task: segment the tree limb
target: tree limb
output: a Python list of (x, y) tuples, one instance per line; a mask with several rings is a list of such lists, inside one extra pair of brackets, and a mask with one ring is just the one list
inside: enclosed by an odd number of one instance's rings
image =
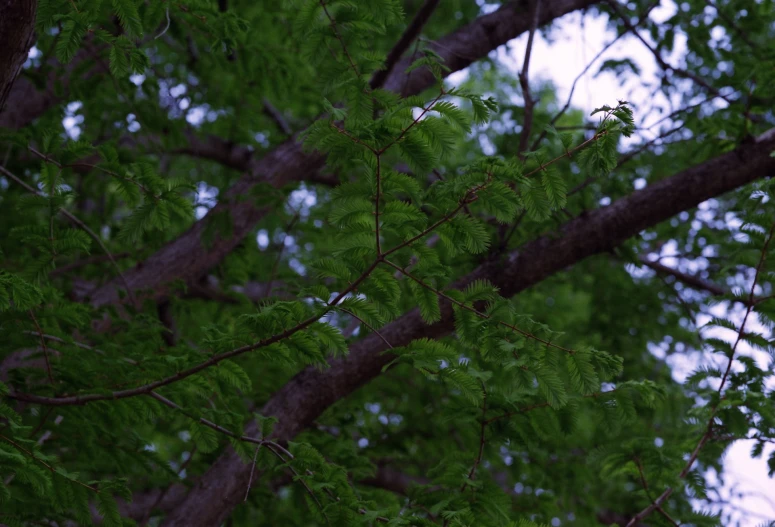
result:
[[(247, 199), (257, 184), (263, 182), (277, 188), (302, 180), (312, 180), (325, 163), (325, 157), (317, 153), (305, 153), (294, 136), (261, 159), (250, 158), (243, 169), (246, 173), (225, 195), (221, 201), (208, 215), (228, 214), (232, 225), (232, 236), (228, 238), (218, 236), (208, 248), (202, 242), (202, 236), (209, 222), (207, 216), (135, 268), (124, 273), (128, 283), (134, 291), (147, 293), (144, 297), (158, 299), (168, 294), (168, 284), (181, 279), (188, 283), (195, 281), (232, 251), (271, 209), (266, 207), (258, 208)], [(492, 50), (530, 29), (532, 23), (528, 2), (524, 0), (505, 5), (493, 13), (483, 16), (431, 45), (444, 60), (449, 69), (445, 75), (466, 67)], [(404, 87), (405, 70), (409, 63), (408, 58), (398, 62), (392, 74), (387, 77), (384, 88), (396, 91), (403, 88), (402, 95), (419, 93), (436, 83), (433, 75), (426, 70), (413, 70)], [(539, 24), (545, 24), (567, 13), (594, 4), (598, 0), (558, 0), (542, 8)], [(91, 298), (92, 305), (98, 307), (119, 302), (118, 290), (124, 285), (119, 280), (112, 280), (94, 292)]]
[[(590, 256), (607, 252), (638, 233), (704, 201), (771, 174), (775, 171), (775, 159), (769, 155), (775, 147), (775, 130), (771, 130), (754, 142), (690, 168), (638, 191), (607, 206), (573, 219), (551, 237), (541, 237), (500, 259), (486, 262), (455, 284), (454, 288), (462, 288), (476, 280), (486, 279), (499, 288), (503, 296), (510, 297), (540, 282), (550, 276)], [(346, 357), (332, 361), (329, 368), (323, 371), (313, 368), (304, 369), (273, 395), (261, 410), (261, 415), (278, 417), (279, 421), (274, 428), (273, 439), (280, 442), (293, 439), (329, 407), (382, 373), (382, 368), (394, 358), (379, 335), (371, 334), (352, 346)], [(176, 526), (217, 525), (226, 518), (243, 497), (250, 469), (232, 449), (228, 449), (211, 467), (180, 505), (172, 512), (163, 525)], [(380, 330), (381, 336), (395, 346), (404, 346), (419, 337), (438, 338), (454, 332), (454, 317), (451, 303), (444, 301), (440, 303), (441, 321), (427, 326), (416, 308)], [(250, 423), (244, 432), (249, 435), (256, 433), (256, 423)]]
[(384, 68), (376, 72), (372, 77), (370, 81), (370, 88), (375, 89), (381, 87), (393, 71), (394, 67), (404, 53), (418, 36), (434, 11), (439, 4), (439, 0), (427, 0), (420, 8), (398, 41), (387, 55)]

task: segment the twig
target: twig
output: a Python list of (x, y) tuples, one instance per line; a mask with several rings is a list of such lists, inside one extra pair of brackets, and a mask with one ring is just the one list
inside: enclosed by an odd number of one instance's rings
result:
[[(34, 460), (41, 464), (51, 472), (53, 473), (57, 473), (56, 469), (38, 457), (32, 452), (23, 447), (18, 443), (2, 434), (0, 434), (0, 439), (4, 440), (10, 444), (15, 448), (31, 457)], [(95, 493), (101, 492), (96, 488), (81, 482), (75, 479), (67, 478), (68, 480), (73, 482), (90, 490)]]
[(483, 453), (486, 440), (485, 435), (487, 424), (486, 416), (487, 406), (487, 392), (484, 384), (482, 385), (484, 396), (483, 394), (482, 416), (480, 426), (480, 435), (479, 448), (476, 460), (470, 471), (466, 480), (461, 487), (460, 492), (464, 491), (469, 482), (474, 480), (478, 466), (480, 465), (483, 457)]
[(153, 390), (173, 383), (195, 374), (230, 358), (238, 356), (253, 350), (265, 347), (280, 341), (310, 326), (328, 313), (336, 305), (363, 282), (379, 264), (381, 260), (376, 260), (367, 269), (335, 298), (331, 301), (325, 310), (306, 319), (295, 326), (273, 336), (253, 344), (244, 346), (216, 355), (205, 361), (163, 379), (134, 388), (108, 393), (96, 393), (63, 397), (44, 397), (25, 393), (13, 392), (8, 396), (15, 399), (33, 403), (58, 406), (81, 405), (96, 401), (121, 399), (141, 395), (151, 395)]
[(376, 244), (376, 248), (377, 258), (381, 258), (382, 254), (380, 236), (380, 210), (381, 188), (381, 155), (376, 153), (376, 187), (375, 210), (375, 222)]
[(295, 457), (286, 449), (285, 449), (278, 444), (273, 442), (267, 442), (267, 449), (282, 461), (295, 476), (295, 480), (302, 484), (302, 485), (317, 505), (325, 519), (327, 524), (330, 525), (330, 521), (324, 510), (323, 506), (315, 494), (298, 472), (282, 455), (284, 452), (291, 460)]
[[(62, 206), (58, 209), (72, 222), (89, 234), (100, 246), (110, 260), (117, 272), (125, 287), (130, 300), (135, 304), (137, 303), (134, 294), (127, 281), (120, 269), (115, 259), (99, 237), (83, 222)], [(4, 166), (0, 166), (0, 171), (5, 175), (30, 192), (41, 197), (45, 197), (44, 195), (7, 170)]]
[(154, 39), (157, 39), (161, 37), (169, 30), (171, 23), (170, 15), (169, 10), (169, 6), (167, 6), (166, 9), (166, 24), (164, 28), (159, 34), (154, 37)]
[(335, 19), (332, 17), (327, 8), (327, 6), (324, 0), (320, 0), (320, 4), (330, 22), (331, 27), (336, 39), (338, 40), (349, 63), (356, 75), (356, 77), (360, 78), (360, 74), (357, 67), (354, 62), (337, 27)]
[(385, 337), (376, 329), (356, 314), (350, 310), (340, 307), (335, 308), (338, 309), (348, 314), (359, 321), (360, 323), (364, 325), (379, 337), (386, 344), (389, 349), (393, 349), (393, 347)]
[[(645, 478), (644, 469), (641, 462), (639, 458), (635, 457), (634, 461), (638, 469), (642, 485), (646, 494), (646, 495), (651, 502), (654, 503), (654, 499), (653, 499), (649, 490), (647, 482)], [(657, 506), (657, 510), (670, 522), (675, 526), (679, 527), (679, 525), (661, 506)]]
[(622, 11), (616, 0), (607, 0), (607, 3), (619, 17), (625, 25), (652, 54), (660, 67), (666, 72), (671, 71), (680, 77), (691, 80), (711, 93), (718, 97), (720, 97), (730, 104), (733, 102), (719, 92), (719, 90), (712, 86), (705, 80), (690, 71), (670, 65), (662, 58), (661, 54), (644, 39)]
[(726, 22), (751, 49), (756, 57), (762, 60), (760, 52), (759, 46), (752, 41), (750, 39), (742, 29), (727, 15), (722, 11), (720, 7), (711, 0), (705, 0), (705, 3), (715, 9), (720, 17)]
[(244, 502), (247, 502), (252, 483), (257, 457), (260, 447), (260, 445), (256, 447), (252, 464), (248, 483), (244, 500)]
[[(461, 308), (473, 313), (481, 318), (488, 320), (492, 317), (447, 295), (441, 291), (427, 284), (396, 264), (388, 260), (384, 260), (384, 262), (423, 287), (431, 291), (440, 297), (448, 301)], [(576, 354), (575, 350), (562, 347), (545, 340), (515, 326), (498, 320), (496, 323), (504, 327), (511, 329), (523, 336), (541, 343), (545, 345), (565, 352), (571, 354)]]
[[(483, 453), (486, 440), (485, 434), (486, 434), (487, 421), (485, 417), (487, 409), (487, 392), (483, 382), (482, 384), (483, 393), (482, 416), (480, 422), (480, 437), (478, 453), (474, 463), (468, 474), (466, 479), (461, 486), (459, 490), (461, 493), (465, 490), (469, 483), (469, 482), (474, 480), (478, 466), (480, 465), (483, 457)], [(449, 517), (443, 523), (443, 527), (446, 527), (449, 523)]]
[(384, 258), (424, 237), (429, 234), (441, 225), (452, 219), (458, 212), (477, 199), (476, 194), (478, 191), (484, 189), (489, 183), (489, 178), (488, 181), (474, 188), (469, 190), (459, 202), (458, 206), (449, 213), (421, 232), (413, 237), (382, 253), (381, 258)]
[[(88, 257), (56, 268), (49, 273), (49, 277), (54, 277), (85, 266), (106, 261), (110, 261), (110, 257), (107, 255), (96, 255), (94, 256)], [(133, 255), (128, 252), (123, 252), (112, 255), (116, 259), (122, 259)]]
[(277, 108), (275, 108), (267, 98), (263, 98), (263, 107), (265, 112), (275, 123), (282, 132), (288, 136), (293, 135), (293, 131), (290, 126), (281, 113)]
[[(718, 400), (711, 409), (710, 416), (704, 433), (701, 437), (682, 470), (679, 474), (679, 479), (685, 479), (692, 468), (702, 449), (711, 438), (713, 433), (713, 425), (718, 407), (725, 398), (722, 393), (732, 368), (737, 347), (742, 340), (745, 332), (745, 327), (754, 305), (754, 292), (767, 255), (768, 248), (775, 232), (775, 222), (773, 224), (764, 243), (749, 294), (748, 305), (735, 341), (730, 352), (727, 366), (716, 393), (720, 396)], [(672, 495), (674, 488), (668, 487), (662, 494), (647, 507), (632, 518), (626, 527), (633, 527), (659, 507)]]
[[(148, 507), (142, 519), (139, 523), (142, 526), (146, 526), (150, 519), (153, 510), (161, 503), (172, 487), (173, 486), (167, 486), (158, 496), (152, 505)], [(181, 466), (177, 472), (179, 478), (183, 473), (191, 462), (197, 450), (197, 446), (195, 444), (190, 452), (188, 457)]]
[[(578, 83), (589, 70), (596, 61), (622, 37), (626, 35), (629, 31), (629, 30), (618, 35), (602, 48), (576, 77), (573, 82), (566, 102), (562, 109), (551, 119), (549, 126), (553, 126), (565, 113), (570, 108), (573, 95), (576, 87)], [(536, 150), (541, 142), (548, 135), (545, 129), (541, 134), (532, 144), (530, 148), (531, 151)], [(639, 19), (635, 26), (639, 25), (648, 15), (651, 10), (659, 4), (659, 0), (657, 0), (648, 7), (646, 11)]]
[(619, 159), (615, 168), (619, 168), (632, 159), (652, 146), (658, 141), (667, 137), (683, 129), (684, 124), (681, 124), (662, 133), (633, 150), (624, 155)]
[(439, 95), (426, 107), (422, 107), (422, 111), (418, 117), (414, 119), (412, 123), (400, 132), (399, 136), (384, 147), (374, 153), (382, 154), (392, 146), (398, 143), (413, 127), (417, 125), (427, 112), (431, 110), (434, 105), (444, 96), (446, 93), (442, 85)]
[(521, 157), (527, 148), (533, 120), (533, 113), (535, 102), (532, 97), (529, 85), (529, 66), (532, 50), (535, 32), (536, 32), (540, 16), (541, 0), (534, 0), (533, 12), (533, 18), (527, 42), (522, 70), (519, 74), (519, 80), (523, 95), (524, 103), (524, 114), (522, 127), (519, 144), (518, 153)]
[(269, 280), (266, 285), (266, 289), (264, 295), (265, 297), (269, 297), (273, 287), (285, 246), (285, 242), (288, 236), (290, 231), (294, 226), (300, 217), (300, 213), (303, 203), (299, 206), (294, 215), (288, 224), (285, 229), (285, 235), (280, 243), (280, 247), (272, 268)]
[[(512, 411), (489, 418), (486, 422), (488, 424), (502, 419), (506, 419), (516, 415), (522, 414), (533, 410), (551, 406), (547, 401), (543, 403), (538, 403), (531, 405)], [(615, 388), (607, 391), (591, 393), (592, 394), (583, 395), (584, 398), (592, 398), (597, 399), (597, 398), (617, 391), (617, 389)]]
[(41, 344), (44, 354), (45, 363), (48, 377), (51, 384), (54, 385), (55, 383), (52, 372), (49, 358), (48, 347), (45, 340), (43, 332), (36, 318), (32, 309), (30, 309), (29, 314), (35, 326), (39, 336)]

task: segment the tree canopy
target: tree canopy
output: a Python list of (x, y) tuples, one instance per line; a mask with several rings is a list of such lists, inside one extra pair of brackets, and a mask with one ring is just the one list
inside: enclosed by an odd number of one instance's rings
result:
[[(775, 473), (775, 388), (771, 363), (759, 359), (775, 345), (775, 113), (775, 7), (772, 0), (691, 0), (675, 5), (666, 20), (652, 16), (660, 0), (521, 0), (503, 3), (426, 0), (253, 0), (0, 0), (0, 498), (1, 525), (311, 526), (685, 526), (752, 525), (723, 501), (724, 454), (740, 440)], [(614, 39), (647, 51), (660, 71), (657, 83), (642, 82), (663, 105), (601, 100), (591, 115), (561, 98), (551, 81), (536, 76), (535, 38), (558, 39), (557, 20), (579, 11), (606, 20)], [(601, 72), (638, 83), (641, 65), (633, 57), (599, 60), (579, 65), (579, 78)], [(495, 51), (521, 35), (516, 75)], [(694, 369), (685, 379), (672, 375), (671, 357), (692, 356)], [(684, 41), (685, 57), (670, 55)]]

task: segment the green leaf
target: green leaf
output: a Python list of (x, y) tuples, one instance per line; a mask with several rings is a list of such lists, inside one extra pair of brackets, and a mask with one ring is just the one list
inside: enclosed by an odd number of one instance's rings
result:
[(441, 314), (437, 295), (434, 292), (412, 280), (409, 280), (409, 284), (420, 311), (421, 316), (428, 325), (441, 320)]
[(57, 40), (56, 47), (56, 52), (57, 58), (62, 64), (66, 64), (70, 62), (80, 46), (87, 28), (81, 24), (80, 20), (76, 18), (68, 18), (62, 25), (62, 31)]
[(191, 436), (199, 451), (203, 453), (207, 453), (212, 452), (218, 448), (219, 442), (218, 433), (210, 427), (197, 423), (192, 423), (190, 427)]
[(541, 171), (541, 181), (550, 205), (556, 210), (562, 209), (566, 203), (567, 186), (565, 182), (556, 170), (552, 167), (548, 167)]
[(586, 350), (579, 350), (574, 353), (569, 353), (566, 360), (571, 382), (572, 388), (582, 394), (590, 394), (596, 392), (600, 389), (600, 383), (592, 361), (592, 353)]
[(130, 37), (141, 37), (143, 33), (142, 25), (135, 0), (112, 0), (112, 4), (115, 12), (122, 26)]

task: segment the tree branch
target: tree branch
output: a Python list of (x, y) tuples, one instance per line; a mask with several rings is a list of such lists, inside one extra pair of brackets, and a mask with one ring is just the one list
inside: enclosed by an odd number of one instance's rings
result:
[(519, 75), (519, 80), (523, 95), (524, 103), (524, 114), (518, 150), (520, 157), (527, 149), (532, 126), (535, 101), (533, 99), (530, 91), (529, 82), (529, 65), (531, 56), (534, 37), (539, 22), (541, 7), (541, 0), (534, 0), (533, 11), (533, 23), (530, 30), (524, 58), (523, 67)]
[[(192, 284), (231, 252), (271, 209), (264, 207), (258, 208), (245, 198), (259, 182), (267, 182), (277, 189), (295, 181), (310, 180), (324, 165), (325, 157), (317, 153), (305, 154), (294, 136), (261, 159), (251, 158), (238, 168), (247, 172), (224, 196), (220, 203), (205, 217), (180, 236), (133, 269), (124, 272), (128, 283), (134, 291), (146, 291), (146, 297), (158, 298), (168, 295), (168, 285), (178, 279)], [(530, 28), (532, 21), (526, 15), (526, 1), (506, 4), (493, 13), (484, 16), (430, 45), (445, 60), (445, 64), (450, 70), (445, 75), (466, 67)], [(436, 80), (429, 71), (417, 69), (410, 74), (404, 87), (404, 71), (411, 61), (407, 58), (398, 62), (384, 84), (385, 89), (401, 91), (403, 95), (420, 93), (434, 84)], [(593, 5), (598, 0), (558, 0), (542, 8), (539, 24), (545, 24), (567, 13)], [(217, 237), (208, 248), (200, 241), (211, 216), (228, 214), (232, 223), (232, 237)], [(90, 303), (96, 307), (119, 302), (118, 290), (121, 284), (115, 279), (93, 292)]]
[[(752, 312), (754, 304), (754, 294), (756, 286), (763, 269), (769, 246), (775, 234), (775, 223), (774, 221), (764, 241), (751, 286), (745, 314), (741, 323), (737, 336), (729, 354), (727, 366), (716, 392), (719, 397), (718, 401), (712, 406), (705, 430), (678, 476), (681, 479), (685, 479), (691, 470), (705, 444), (711, 439), (713, 432), (713, 426), (716, 414), (721, 402), (725, 399), (726, 393), (722, 393), (731, 372), (737, 348), (742, 340), (745, 333), (745, 327)], [(671, 496), (674, 490), (672, 487), (668, 487), (656, 500), (652, 500), (651, 504), (632, 518), (626, 527), (632, 527), (656, 510), (662, 511), (661, 505)]]
[[(704, 201), (771, 174), (775, 171), (775, 159), (769, 156), (775, 146), (775, 129), (754, 142), (690, 168), (638, 191), (607, 206), (570, 221), (556, 233), (536, 239), (502, 259), (486, 262), (456, 283), (454, 287), (463, 288), (475, 280), (486, 279), (501, 290), (502, 296), (509, 297), (590, 256), (607, 252), (638, 233)], [(299, 373), (274, 394), (260, 411), (260, 415), (277, 417), (279, 421), (274, 428), (273, 439), (279, 442), (291, 440), (313, 422), (325, 410), (382, 373), (382, 368), (394, 358), (380, 336), (371, 334), (352, 346), (346, 357), (331, 361), (329, 368), (323, 371), (309, 367)], [(169, 526), (218, 525), (243, 498), (250, 468), (229, 448), (211, 467), (163, 524)], [(381, 329), (380, 334), (394, 346), (404, 346), (419, 337), (438, 338), (454, 332), (454, 316), (451, 302), (440, 302), (441, 320), (429, 326), (424, 323), (417, 308)], [(245, 434), (254, 434), (258, 426), (253, 422), (246, 427)]]
[(387, 55), (384, 68), (375, 72), (370, 81), (370, 88), (375, 89), (381, 87), (393, 71), (394, 67), (401, 57), (411, 44), (419, 35), (430, 17), (439, 4), (439, 0), (426, 0), (420, 8), (398, 41)]

